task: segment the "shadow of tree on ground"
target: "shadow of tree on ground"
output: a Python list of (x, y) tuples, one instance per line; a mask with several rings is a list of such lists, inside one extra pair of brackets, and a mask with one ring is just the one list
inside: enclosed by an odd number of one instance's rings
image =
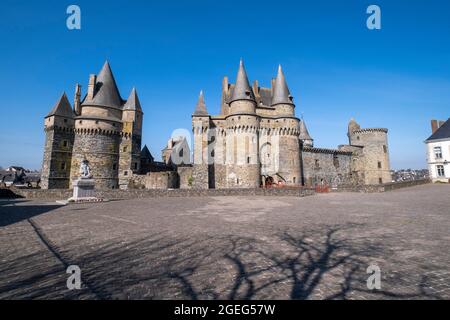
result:
[[(366, 284), (368, 275), (366, 270), (373, 260), (381, 256), (392, 253), (380, 243), (358, 238), (350, 239), (349, 235), (360, 225), (348, 224), (344, 225), (323, 226), (297, 232), (285, 230), (265, 238), (239, 237), (235, 235), (223, 236), (213, 236), (205, 234), (194, 234), (188, 238), (179, 237), (166, 231), (128, 241), (115, 241), (87, 246), (84, 241), (60, 244), (49, 242), (49, 246), (57, 253), (63, 265), (76, 264), (82, 269), (83, 291), (87, 297), (101, 299), (313, 299), (357, 299), (361, 298), (440, 299), (439, 295), (428, 292), (425, 288), (430, 287), (426, 276), (406, 291), (392, 289), (388, 286), (379, 291), (368, 290)], [(64, 281), (34, 286), (36, 274), (30, 271), (20, 271), (26, 266), (41, 264), (39, 256), (33, 255), (10, 261), (1, 271), (8, 270), (8, 279), (0, 278), (0, 298), (40, 298), (48, 296), (49, 291), (67, 298), (79, 298), (68, 293)], [(45, 278), (65, 277), (58, 268), (49, 268), (45, 274)]]

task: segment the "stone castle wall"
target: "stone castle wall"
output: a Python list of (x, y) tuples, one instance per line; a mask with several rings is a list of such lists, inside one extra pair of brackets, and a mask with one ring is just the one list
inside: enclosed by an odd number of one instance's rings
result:
[(69, 188), (71, 165), (72, 151), (74, 140), (74, 136), (73, 129), (67, 128), (49, 128), (46, 133), (41, 181), (41, 188), (46, 189), (50, 189)]
[(324, 184), (333, 188), (343, 185), (351, 185), (355, 183), (353, 179), (351, 167), (352, 155), (351, 153), (340, 152), (326, 149), (310, 148), (304, 148), (301, 155), (302, 157), (303, 179), (306, 186), (311, 187)]
[(96, 188), (101, 189), (118, 189), (119, 151), (120, 142), (121, 138), (119, 134), (93, 134), (77, 133), (75, 136), (73, 151), (71, 177), (71, 182), (79, 177), (79, 171), (80, 165), (85, 157), (90, 163), (91, 172), (95, 180)]

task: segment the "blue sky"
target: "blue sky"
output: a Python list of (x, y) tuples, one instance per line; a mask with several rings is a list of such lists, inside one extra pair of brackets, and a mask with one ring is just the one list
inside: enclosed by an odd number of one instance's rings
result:
[[(364, 127), (388, 127), (392, 168), (426, 168), (424, 140), (430, 135), (430, 118), (447, 119), (450, 115), (450, 0), (397, 0), (295, 1), (209, 1), (203, 0), (181, 1), (29, 1), (5, 0), (0, 11), (0, 89), (1, 95), (0, 166), (17, 165), (38, 169), (41, 165), (44, 139), (43, 119), (64, 90), (72, 100), (75, 82), (81, 83), (85, 94), (89, 74), (98, 72), (107, 58), (110, 62), (123, 98), (127, 98), (132, 87), (136, 86), (145, 113), (143, 141), (157, 158), (173, 130), (179, 128), (191, 128), (191, 117), (200, 89), (204, 89), (209, 112), (214, 114), (219, 112), (221, 82), (224, 74), (234, 81), (239, 61), (243, 57), (251, 81), (258, 79), (261, 86), (269, 86), (278, 64), (282, 64), (291, 92), (295, 99), (297, 116), (303, 115), (317, 147), (334, 147), (347, 142), (346, 132), (349, 119), (353, 116)], [(380, 5), (382, 12), (382, 30), (372, 32), (366, 28), (366, 8), (372, 4)], [(66, 8), (72, 4), (80, 5), (82, 15), (82, 29), (70, 31), (66, 27)]]

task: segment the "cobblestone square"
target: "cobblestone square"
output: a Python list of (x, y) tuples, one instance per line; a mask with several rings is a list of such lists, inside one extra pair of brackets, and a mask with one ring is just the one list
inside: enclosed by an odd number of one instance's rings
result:
[[(19, 200), (0, 200), (0, 299), (325, 299), (450, 299), (450, 186), (429, 184), (385, 193), (334, 193), (305, 197), (217, 197), (161, 198), (114, 201), (97, 204), (81, 204), (62, 206), (55, 203)], [(81, 267), (82, 290), (68, 290), (66, 269), (70, 264)], [(374, 263), (381, 268), (381, 290), (368, 290), (366, 283), (368, 277), (367, 268)]]

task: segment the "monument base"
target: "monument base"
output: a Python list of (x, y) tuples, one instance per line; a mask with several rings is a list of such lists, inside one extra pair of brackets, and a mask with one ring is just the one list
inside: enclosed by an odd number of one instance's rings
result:
[(94, 179), (77, 179), (79, 180), (75, 180), (72, 184), (73, 188), (73, 197), (68, 200), (70, 202), (96, 202), (103, 201), (95, 196), (95, 183)]

